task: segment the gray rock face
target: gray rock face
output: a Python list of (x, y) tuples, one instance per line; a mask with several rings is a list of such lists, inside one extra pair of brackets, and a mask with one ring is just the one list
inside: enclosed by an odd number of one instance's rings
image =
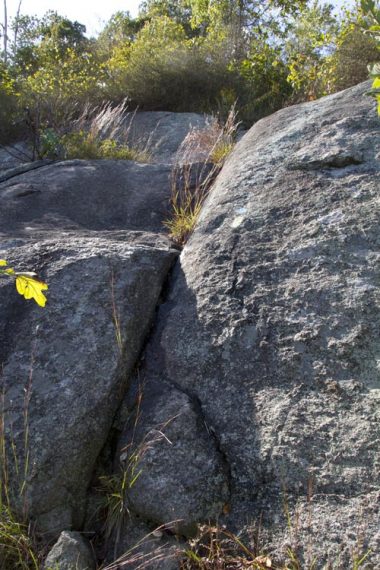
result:
[(16, 234), (22, 232), (30, 233), (40, 230), (71, 229), (99, 231), (104, 230), (124, 230), (163, 231), (162, 221), (167, 217), (168, 205), (170, 194), (170, 166), (139, 164), (127, 161), (86, 161), (77, 160), (60, 162), (45, 166), (7, 180), (0, 187), (0, 232)]
[(68, 532), (66, 531), (61, 533), (60, 537), (47, 556), (45, 563), (45, 570), (54, 570), (57, 568), (60, 570), (95, 570), (94, 557), (89, 544), (86, 541), (78, 532)]
[[(171, 388), (162, 381), (150, 385), (144, 393), (139, 422), (124, 432), (121, 444), (120, 462), (123, 467), (128, 462), (131, 452), (139, 454), (138, 467), (139, 477), (129, 491), (129, 504), (132, 510), (142, 518), (158, 525), (170, 522), (178, 534), (192, 534), (196, 529), (196, 523), (201, 520), (216, 519), (229, 497), (228, 478), (228, 468), (221, 453), (216, 447), (215, 442), (200, 414), (199, 403), (182, 392)], [(140, 445), (128, 447), (133, 436)]]
[(6, 171), (19, 167), (24, 164), (30, 162), (32, 154), (25, 143), (17, 143), (17, 144), (5, 147), (0, 147), (0, 175)]
[[(156, 332), (147, 349), (143, 373), (150, 417), (159, 417), (163, 399), (177, 404), (179, 414), (188, 399), (199, 402), (198, 421), (207, 425), (214, 469), (220, 453), (228, 466), (231, 513), (220, 520), (241, 529), (262, 518), (262, 530), (280, 557), (289, 542), (283, 501), (287, 501), (299, 545), (318, 559), (318, 564), (339, 560), (340, 568), (347, 568), (353, 552), (364, 553), (371, 548), (370, 568), (380, 566), (379, 503), (380, 380), (379, 365), (379, 213), (379, 122), (372, 99), (363, 96), (368, 83), (317, 101), (288, 108), (258, 122), (239, 143), (222, 171), (203, 210), (197, 228), (180, 257), (167, 302), (161, 307)], [(136, 509), (146, 513), (149, 500), (157, 522), (178, 509), (177, 495), (162, 495), (157, 512), (157, 497), (150, 496), (155, 484), (158, 489), (170, 452), (156, 453), (154, 467), (155, 483), (147, 468), (146, 484), (142, 481)], [(184, 416), (185, 428), (177, 431), (170, 487), (182, 486), (182, 506), (194, 504), (200, 490), (184, 483), (184, 468), (177, 467), (182, 447), (190, 453), (192, 439), (199, 441), (193, 420)], [(203, 504), (209, 499), (219, 510), (225, 501), (224, 486), (219, 487), (219, 501), (202, 481)], [(188, 466), (190, 479), (194, 465), (192, 459)]]
[[(124, 136), (128, 142), (141, 149), (147, 149), (155, 163), (164, 163), (171, 164), (176, 162), (176, 156), (179, 149), (186, 136), (192, 128), (202, 129), (207, 126), (208, 117), (193, 113), (151, 112), (128, 113), (126, 120), (126, 131)], [(203, 156), (192, 156), (192, 162), (196, 162), (203, 159)]]
[[(105, 442), (117, 408), (128, 385), (128, 375), (135, 364), (152, 321), (164, 281), (177, 253), (165, 238), (148, 230), (159, 229), (159, 205), (164, 199), (165, 170), (153, 166), (148, 177), (139, 176), (140, 170), (131, 163), (106, 162), (76, 163), (48, 166), (14, 178), (0, 185), (0, 257), (19, 270), (35, 270), (49, 285), (47, 306), (43, 309), (17, 295), (11, 280), (1, 279), (0, 358), (5, 394), (4, 414), (8, 428), (8, 437), (15, 441), (21, 464), (26, 463), (26, 474), (13, 477), (13, 487), (24, 487), (29, 514), (37, 519), (39, 528), (53, 534), (65, 529), (81, 528), (85, 511), (86, 493), (97, 457)], [(146, 206), (143, 212), (137, 192), (138, 182), (140, 195), (145, 195)], [(140, 231), (126, 231), (132, 227)]]

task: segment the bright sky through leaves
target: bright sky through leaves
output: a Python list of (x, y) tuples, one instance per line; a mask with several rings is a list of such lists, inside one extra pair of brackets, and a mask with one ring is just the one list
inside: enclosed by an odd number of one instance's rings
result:
[[(72, 20), (76, 20), (85, 25), (89, 35), (97, 34), (103, 27), (105, 22), (117, 11), (129, 11), (132, 16), (137, 16), (138, 8), (141, 0), (89, 0), (85, 1), (77, 0), (22, 0), (21, 14), (25, 14), (41, 16), (49, 10), (57, 11), (61, 16), (66, 16)], [(19, 0), (7, 0), (9, 17), (15, 16)], [(339, 7), (346, 5), (352, 6), (355, 0), (333, 0), (330, 2)], [(0, 21), (4, 20), (1, 12)]]
[[(94, 34), (102, 29), (105, 22), (117, 11), (129, 11), (132, 16), (136, 16), (138, 11), (140, 0), (84, 0), (22, 0), (21, 13), (41, 16), (49, 10), (57, 11), (61, 16), (66, 16), (72, 20), (76, 20), (85, 25), (89, 34)], [(8, 0), (8, 12), (13, 17), (17, 10), (19, 0)], [(3, 18), (0, 10), (0, 22)]]

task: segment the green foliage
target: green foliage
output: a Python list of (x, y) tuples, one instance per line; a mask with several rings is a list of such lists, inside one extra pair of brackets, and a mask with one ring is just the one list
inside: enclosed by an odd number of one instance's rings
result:
[(9, 506), (2, 504), (0, 506), (0, 570), (40, 570), (40, 562), (35, 543), (31, 537), (27, 525), (19, 522)]
[(347, 88), (363, 81), (367, 78), (367, 66), (377, 60), (377, 44), (374, 37), (364, 31), (363, 9), (357, 6), (350, 10), (345, 9), (339, 17), (335, 16), (330, 5), (323, 5), (316, 0), (313, 4), (307, 7), (291, 25), (286, 42), (286, 54), (289, 70), (288, 80), (293, 88), (292, 102), (312, 99)]
[(332, 67), (333, 83), (334, 90), (339, 91), (366, 80), (368, 76), (368, 66), (373, 64), (376, 60), (378, 56), (376, 40), (366, 33), (356, 23), (347, 23), (339, 32), (336, 43), (336, 49), (330, 61)]
[(299, 16), (292, 21), (285, 44), (286, 56), (289, 70), (287, 78), (293, 89), (292, 100), (296, 102), (304, 100), (313, 100), (330, 92), (330, 77), (329, 58), (335, 49), (334, 41), (338, 28), (338, 22), (333, 13), (333, 6), (329, 4), (321, 5), (318, 0), (314, 0), (312, 4), (304, 9)]
[(257, 38), (251, 45), (250, 51), (245, 59), (241, 61), (238, 68), (242, 83), (241, 90), (239, 115), (245, 124), (251, 124), (282, 107), (290, 96), (292, 91), (287, 80), (288, 70), (281, 59), (279, 50), (275, 47), (270, 45), (267, 41)]
[(90, 133), (81, 130), (77, 132), (72, 132), (62, 136), (59, 140), (60, 153), (64, 159), (102, 159), (125, 160), (133, 160), (139, 162), (149, 162), (149, 157), (146, 152), (131, 148), (129, 146), (117, 143), (114, 139), (102, 139), (95, 137)]
[(247, 126), (288, 103), (313, 99), (361, 81), (365, 76), (367, 64), (373, 63), (380, 28), (378, 3), (373, 0), (362, 0), (362, 9), (355, 8), (338, 19), (330, 5), (314, 2), (282, 0), (147, 0), (142, 3), (139, 16), (133, 19), (128, 12), (116, 12), (96, 39), (86, 39), (84, 26), (51, 11), (41, 18), (20, 15), (11, 25), (7, 56), (0, 65), (0, 100), (1, 144), (22, 135), (25, 124), (32, 132), (33, 146), (59, 149), (49, 134), (50, 130), (61, 133), (65, 124), (88, 103), (99, 105), (106, 99), (116, 104), (128, 97), (131, 105), (148, 110), (220, 112), (226, 116), (233, 101), (237, 100), (240, 117)]
[(49, 53), (49, 58), (33, 73), (20, 82), (20, 103), (23, 107), (29, 109), (29, 113), (35, 123), (39, 124), (42, 128), (57, 127), (65, 122), (68, 112), (72, 113), (73, 109), (82, 107), (89, 100), (94, 102), (99, 101), (102, 95), (100, 84), (102, 77), (102, 68), (94, 59), (91, 54), (82, 53), (78, 54), (71, 48), (67, 48), (63, 58), (58, 48)]
[(18, 95), (15, 82), (10, 73), (8, 68), (0, 61), (0, 133), (0, 144), (5, 144), (16, 138), (20, 132), (20, 125), (17, 124), (18, 118)]
[(120, 45), (128, 46), (135, 40), (138, 33), (142, 28), (145, 22), (144, 18), (133, 19), (128, 12), (117, 11), (110, 19), (100, 33), (96, 42), (92, 47), (94, 52), (101, 61), (106, 61), (113, 56), (113, 50), (118, 48)]
[[(378, 51), (380, 48), (380, 5), (374, 0), (361, 0), (361, 5), (365, 19), (364, 18), (363, 26), (366, 32), (375, 40)], [(380, 63), (377, 62), (369, 66), (370, 75), (373, 80), (372, 87), (368, 95), (375, 97), (377, 103), (377, 109), (379, 117), (380, 115)]]
[(120, 98), (123, 94), (127, 93), (132, 103), (149, 110), (162, 109), (176, 111), (209, 111), (215, 103), (222, 88), (229, 85), (231, 73), (226, 70), (225, 63), (213, 57), (205, 46), (186, 39), (184, 28), (164, 15), (148, 22), (137, 36), (136, 41), (128, 49), (121, 45), (120, 50), (115, 50), (113, 58), (108, 62), (113, 81), (112, 95)]

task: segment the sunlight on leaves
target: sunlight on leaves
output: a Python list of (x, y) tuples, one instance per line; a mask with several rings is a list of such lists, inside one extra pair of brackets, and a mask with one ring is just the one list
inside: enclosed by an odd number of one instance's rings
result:
[(44, 307), (47, 300), (45, 295), (41, 292), (48, 289), (48, 285), (45, 283), (36, 279), (32, 274), (22, 273), (18, 273), (16, 277), (16, 288), (19, 294), (23, 296), (26, 299), (34, 299), (39, 306)]
[[(28, 300), (33, 298), (37, 304), (42, 307), (45, 307), (47, 299), (46, 298), (42, 291), (48, 290), (48, 285), (37, 278), (37, 274), (33, 272), (17, 272), (12, 268), (0, 269), (0, 275), (11, 277), (15, 276), (15, 283), (18, 293)], [(0, 258), (0, 267), (7, 267), (7, 261)]]

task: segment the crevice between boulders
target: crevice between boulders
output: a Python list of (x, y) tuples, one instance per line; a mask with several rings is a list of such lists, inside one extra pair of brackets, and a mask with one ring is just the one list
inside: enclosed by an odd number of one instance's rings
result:
[(213, 440), (215, 448), (221, 457), (225, 472), (228, 488), (228, 492), (229, 500), (231, 497), (232, 477), (231, 470), (231, 466), (227, 455), (223, 448), (217, 433), (208, 421), (202, 406), (202, 402), (198, 396), (190, 391), (186, 390), (175, 382), (171, 380), (167, 380), (166, 382), (176, 390), (184, 394), (189, 398), (198, 417), (202, 425), (206, 430), (211, 440)]
[[(178, 274), (175, 270), (180, 262), (178, 258), (171, 266), (163, 283), (154, 319), (144, 341), (144, 344), (136, 361), (133, 377), (135, 381), (130, 382), (127, 392), (130, 392), (121, 404), (115, 414), (112, 426), (108, 435), (106, 445), (103, 449), (98, 462), (94, 470), (94, 481), (99, 474), (99, 470), (113, 471), (116, 465), (115, 456), (117, 452), (117, 445), (116, 440), (120, 438), (125, 424), (137, 411), (136, 397), (139, 372), (144, 366), (144, 357), (149, 343), (157, 331), (158, 326), (162, 326), (168, 316), (167, 311), (160, 311), (160, 306), (170, 303), (169, 297)], [(174, 390), (185, 395), (189, 400), (199, 424), (200, 429), (208, 435), (216, 452), (220, 459), (221, 470), (227, 489), (224, 505), (228, 508), (232, 493), (232, 477), (229, 459), (217, 434), (210, 424), (205, 413), (200, 399), (197, 394), (185, 389), (169, 378), (165, 378), (165, 384)], [(154, 526), (151, 520), (143, 517), (140, 513), (135, 511), (132, 506), (128, 506), (131, 515), (136, 516), (150, 528)], [(103, 459), (113, 464), (105, 463)], [(162, 521), (163, 525), (169, 521)], [(219, 515), (223, 516), (224, 512)]]

